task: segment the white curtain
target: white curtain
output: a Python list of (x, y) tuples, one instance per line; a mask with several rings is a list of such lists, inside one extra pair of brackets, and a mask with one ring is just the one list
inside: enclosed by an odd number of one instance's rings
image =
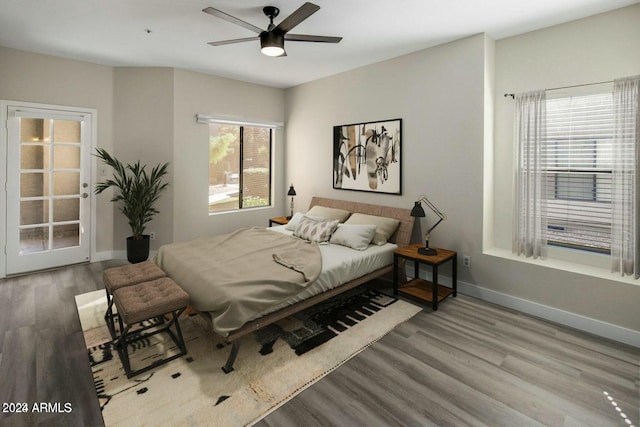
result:
[(637, 279), (640, 274), (640, 251), (638, 234), (640, 227), (637, 203), (640, 197), (640, 188), (638, 180), (638, 174), (640, 135), (640, 97), (639, 92), (640, 76), (636, 76), (614, 80), (614, 131), (613, 135), (614, 147), (614, 160), (612, 180), (612, 241), (611, 246), (612, 272), (616, 272), (622, 275), (634, 275)]
[(546, 163), (545, 159), (546, 121), (546, 99), (545, 90), (516, 95), (515, 138), (515, 183), (514, 224), (512, 248), (514, 253), (528, 257), (539, 258), (545, 258), (547, 245), (546, 238), (546, 185), (546, 172), (543, 167)]

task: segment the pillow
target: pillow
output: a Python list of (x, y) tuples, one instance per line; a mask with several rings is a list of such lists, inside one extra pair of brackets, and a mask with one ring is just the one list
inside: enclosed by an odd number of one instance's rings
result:
[(363, 250), (367, 249), (375, 235), (376, 230), (376, 226), (369, 224), (339, 224), (338, 227), (330, 238), (330, 243), (346, 246), (358, 250)]
[(313, 243), (320, 243), (329, 241), (330, 237), (337, 227), (339, 223), (339, 220), (329, 221), (316, 221), (312, 219), (306, 218), (301, 220), (294, 232), (294, 236), (307, 240)]
[(344, 224), (368, 224), (375, 225), (376, 229), (375, 235), (372, 242), (377, 245), (381, 245), (385, 244), (398, 227), (400, 222), (401, 221), (395, 219), (384, 217), (369, 215), (358, 213), (354, 213)]
[(303, 218), (309, 218), (313, 219), (317, 221), (323, 221), (327, 218), (325, 218), (317, 216), (308, 216), (302, 213), (298, 212), (296, 212), (285, 226), (285, 229), (291, 231), (295, 231), (295, 230), (300, 222)]
[(305, 215), (312, 216), (319, 216), (331, 221), (337, 220), (341, 223), (345, 221), (349, 216), (350, 212), (345, 210), (315, 205)]

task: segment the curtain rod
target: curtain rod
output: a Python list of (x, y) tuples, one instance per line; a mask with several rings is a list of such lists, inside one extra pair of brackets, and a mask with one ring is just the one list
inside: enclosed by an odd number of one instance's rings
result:
[(259, 121), (250, 121), (246, 120), (222, 117), (214, 117), (202, 114), (196, 114), (196, 122), (203, 124), (224, 124), (244, 126), (250, 126), (272, 128), (276, 129), (284, 126), (283, 122)]
[[(595, 85), (611, 83), (614, 81), (610, 80), (608, 81), (604, 81), (592, 83), (573, 85), (545, 89), (545, 91), (559, 90), (564, 89), (579, 87)], [(504, 97), (512, 97), (512, 99), (515, 99), (515, 93), (506, 93), (505, 92)]]

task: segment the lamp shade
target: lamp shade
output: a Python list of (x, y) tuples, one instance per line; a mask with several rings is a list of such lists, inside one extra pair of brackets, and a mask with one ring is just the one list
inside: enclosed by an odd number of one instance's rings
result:
[(292, 183), (288, 191), (287, 195), (290, 196), (296, 196), (296, 192), (293, 186), (293, 184)]
[(284, 48), (284, 33), (273, 31), (265, 32), (260, 33), (261, 48), (261, 52), (265, 55), (275, 57), (283, 55), (285, 53)]
[(424, 210), (421, 205), (421, 201), (416, 201), (413, 208), (412, 209), (410, 215), (414, 217), (425, 217), (426, 215)]

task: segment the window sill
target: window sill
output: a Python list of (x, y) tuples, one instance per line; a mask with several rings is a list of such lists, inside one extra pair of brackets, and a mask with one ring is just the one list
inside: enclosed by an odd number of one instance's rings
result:
[(208, 213), (209, 216), (213, 216), (231, 214), (254, 212), (262, 210), (272, 209), (274, 208), (273, 204), (268, 206), (250, 207), (246, 208), (229, 210), (217, 212), (212, 212)]
[[(616, 273), (612, 273), (609, 268), (609, 255), (593, 253), (585, 253), (572, 249), (553, 247), (549, 247), (549, 256), (543, 260), (514, 255), (510, 250), (495, 247), (484, 250), (483, 254), (522, 263), (568, 272), (629, 284), (640, 286), (640, 279), (636, 280), (631, 276), (622, 276)], [(571, 258), (575, 258), (572, 262)], [(579, 257), (580, 261), (576, 261)]]

